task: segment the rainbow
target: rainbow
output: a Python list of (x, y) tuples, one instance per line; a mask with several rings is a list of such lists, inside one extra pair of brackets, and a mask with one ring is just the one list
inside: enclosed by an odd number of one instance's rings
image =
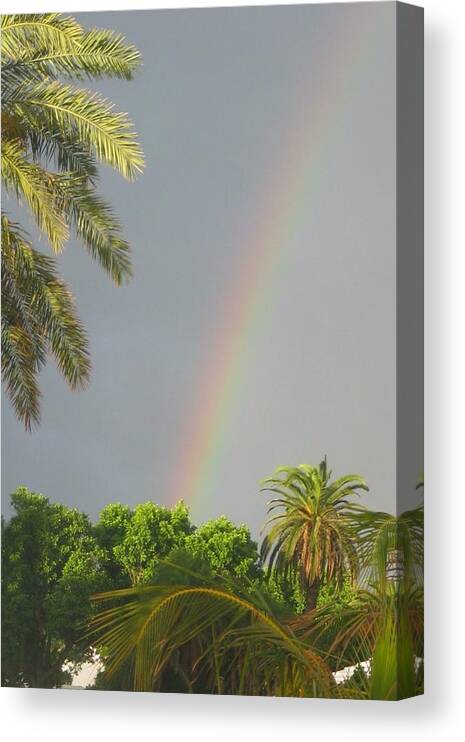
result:
[(177, 464), (170, 493), (172, 502), (182, 499), (198, 509), (202, 503), (213, 494), (233, 412), (241, 392), (253, 350), (255, 337), (269, 311), (278, 280), (292, 242), (291, 238), (308, 212), (309, 205), (324, 171), (324, 162), (341, 133), (338, 111), (351, 95), (347, 88), (347, 79), (340, 70), (350, 62), (354, 84), (359, 81), (360, 67), (367, 59), (367, 46), (377, 43), (375, 23), (365, 23), (372, 13), (352, 13), (354, 26), (346, 24), (334, 35), (335, 49), (334, 58), (329, 70), (320, 78), (317, 110), (306, 101), (305, 89), (301, 93), (303, 104), (294, 117), (272, 183), (266, 188), (262, 201), (262, 208), (250, 229), (248, 238), (244, 242), (236, 274), (223, 306), (216, 314), (221, 318), (208, 345), (209, 351), (203, 360), (197, 382), (194, 386), (192, 406), (188, 409), (187, 422), (180, 448), (176, 453)]

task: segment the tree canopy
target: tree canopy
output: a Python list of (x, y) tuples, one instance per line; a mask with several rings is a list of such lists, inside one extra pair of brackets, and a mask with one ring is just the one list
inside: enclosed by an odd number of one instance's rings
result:
[[(332, 481), (328, 470), (323, 466), (281, 469), (272, 481), (278, 488), (278, 513), (284, 511), (283, 528), (266, 531), (264, 562), (246, 524), (236, 525), (223, 515), (195, 527), (184, 501), (168, 508), (149, 501), (132, 507), (118, 503), (106, 505), (94, 526), (88, 516), (21, 487), (11, 495), (14, 514), (2, 527), (2, 683), (15, 686), (55, 687), (66, 682), (69, 663), (79, 664), (97, 652), (104, 663), (95, 687), (102, 689), (131, 689), (182, 692), (396, 699), (421, 693), (423, 645), (423, 509), (421, 505), (397, 516), (353, 505), (350, 498), (363, 481), (353, 475)], [(307, 594), (317, 575), (319, 582), (316, 603), (309, 608)], [(285, 547), (285, 559), (268, 559), (269, 549)], [(333, 566), (324, 561), (340, 548)], [(337, 679), (338, 672), (352, 671), (343, 681)]]
[(261, 573), (259, 566), (259, 556), (256, 543), (252, 540), (248, 527), (244, 524), (237, 526), (224, 516), (209, 521), (197, 528), (185, 539), (184, 548), (193, 555), (204, 559), (210, 566), (213, 572), (219, 574), (230, 574), (238, 577), (257, 578)]
[[(183, 545), (186, 537), (192, 530), (188, 509), (182, 501), (170, 509), (150, 501), (136, 506), (132, 512), (121, 506), (112, 506), (104, 511), (104, 522), (108, 524), (114, 539), (118, 532), (121, 536), (112, 548), (114, 559), (127, 576), (133, 585), (149, 582), (152, 577), (154, 570), (160, 559), (167, 556), (174, 549)], [(102, 519), (96, 527), (102, 532)]]
[(82, 662), (91, 652), (83, 630), (93, 610), (90, 596), (99, 589), (111, 586), (101, 566), (102, 553), (92, 533), (92, 526), (86, 514), (59, 504), (53, 504), (43, 496), (20, 486), (12, 495), (11, 499), (15, 514), (2, 529), (2, 684), (15, 686), (54, 687), (63, 683), (67, 677), (62, 668), (65, 661)]

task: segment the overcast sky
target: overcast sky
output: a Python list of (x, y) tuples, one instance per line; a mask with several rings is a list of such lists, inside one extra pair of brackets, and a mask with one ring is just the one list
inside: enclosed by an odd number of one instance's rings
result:
[[(6, 514), (9, 493), (21, 484), (96, 516), (106, 502), (171, 502), (186, 474), (186, 435), (204, 436), (196, 427), (196, 398), (208, 386), (209, 359), (228, 351), (228, 313), (243, 301), (236, 296), (244, 279), (244, 316), (239, 324), (240, 374), (234, 356), (230, 362), (234, 385), (234, 404), (224, 411), (213, 410), (215, 445), (204, 452), (202, 493), (187, 481), (183, 495), (196, 522), (223, 514), (250, 525), (256, 536), (264, 519), (266, 497), (258, 494), (259, 480), (281, 464), (317, 463), (325, 453), (335, 474), (359, 472), (369, 480), (372, 507), (395, 510), (395, 3), (251, 8), (80, 14), (82, 24), (113, 28), (124, 33), (141, 51), (144, 65), (134, 81), (99, 82), (98, 89), (131, 114), (145, 150), (147, 168), (133, 185), (106, 171), (101, 188), (116, 209), (133, 249), (135, 275), (129, 286), (116, 289), (78, 244), (69, 244), (59, 266), (74, 290), (79, 310), (89, 332), (93, 365), (92, 381), (87, 391), (71, 394), (50, 363), (42, 374), (42, 425), (31, 435), (24, 433), (4, 398), (2, 492)], [(247, 282), (249, 253), (262, 240), (263, 276)], [(267, 238), (275, 259), (273, 273), (267, 260)]]

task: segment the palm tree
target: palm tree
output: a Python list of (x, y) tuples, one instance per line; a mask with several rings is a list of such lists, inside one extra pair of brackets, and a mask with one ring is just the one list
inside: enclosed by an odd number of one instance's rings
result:
[(353, 535), (350, 516), (357, 506), (349, 500), (361, 490), (369, 490), (365, 481), (360, 475), (350, 474), (332, 481), (325, 457), (318, 467), (303, 464), (296, 467), (278, 467), (271, 478), (264, 479), (262, 490), (278, 495), (268, 503), (268, 520), (265, 526), (268, 530), (262, 544), (261, 556), (268, 564), (269, 572), (276, 568), (288, 580), (298, 579), (305, 596), (307, 610), (311, 611), (316, 608), (319, 590), (323, 583), (332, 582), (336, 586), (341, 586), (348, 571), (354, 580), (358, 567), (358, 557)]
[[(54, 253), (60, 253), (71, 234), (76, 237), (118, 286), (131, 275), (129, 244), (122, 238), (121, 228), (111, 208), (97, 193), (98, 162), (109, 165), (130, 181), (143, 169), (143, 154), (128, 117), (114, 110), (112, 104), (101, 96), (68, 82), (87, 78), (114, 77), (130, 79), (140, 63), (139, 51), (113, 31), (94, 29), (86, 31), (72, 18), (55, 13), (23, 15), (3, 15), (1, 23), (2, 86), (2, 181), (7, 195), (27, 206), (38, 232), (44, 234)], [(40, 419), (40, 397), (38, 374), (50, 354), (55, 357), (59, 370), (72, 389), (84, 386), (89, 379), (90, 365), (86, 334), (77, 316), (71, 292), (58, 275), (54, 259), (39, 252), (27, 232), (2, 211), (2, 360), (5, 386), (17, 416), (29, 430)]]

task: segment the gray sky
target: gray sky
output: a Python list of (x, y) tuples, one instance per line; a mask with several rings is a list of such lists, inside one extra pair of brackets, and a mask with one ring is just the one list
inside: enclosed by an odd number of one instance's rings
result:
[[(317, 463), (326, 452), (335, 475), (356, 471), (366, 476), (371, 490), (368, 501), (374, 508), (395, 509), (395, 3), (81, 14), (81, 23), (120, 30), (142, 51), (144, 66), (134, 82), (114, 81), (94, 84), (133, 118), (146, 154), (146, 173), (132, 185), (105, 171), (101, 187), (119, 215), (133, 249), (135, 276), (129, 286), (117, 290), (79, 245), (69, 244), (59, 266), (72, 287), (90, 337), (93, 365), (92, 383), (84, 393), (70, 393), (50, 362), (41, 377), (43, 399), (41, 428), (29, 436), (23, 432), (4, 399), (2, 493), (6, 513), (9, 493), (20, 484), (96, 516), (106, 502), (171, 502), (181, 483), (195, 523), (222, 514), (250, 525), (256, 536), (265, 516), (265, 496), (258, 494), (259, 480), (280, 464)], [(202, 446), (203, 432), (196, 411), (200, 387), (214, 390), (216, 367), (232, 369), (234, 401), (209, 416), (213, 446)], [(196, 438), (205, 475), (192, 484), (186, 434)], [(235, 345), (228, 337), (232, 307), (242, 315)], [(258, 245), (263, 262), (257, 275), (249, 265)]]

